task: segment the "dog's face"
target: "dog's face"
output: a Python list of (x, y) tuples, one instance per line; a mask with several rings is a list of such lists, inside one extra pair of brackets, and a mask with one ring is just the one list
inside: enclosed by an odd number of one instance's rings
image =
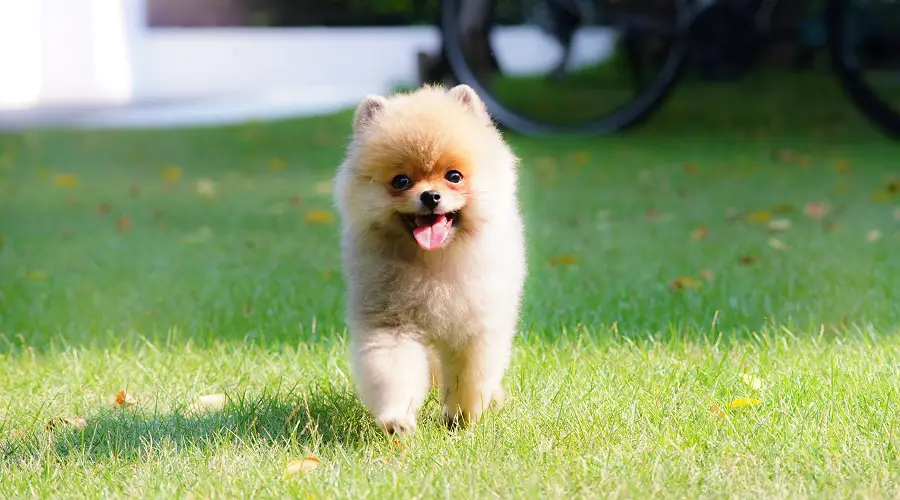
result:
[(441, 248), (450, 242), (462, 226), (466, 207), (471, 195), (470, 186), (474, 179), (472, 170), (464, 158), (445, 152), (435, 151), (433, 156), (406, 158), (394, 164), (387, 162), (375, 168), (366, 168), (364, 176), (384, 192), (368, 194), (375, 203), (369, 209), (378, 212), (378, 221), (384, 226), (399, 226), (407, 232), (423, 250), (433, 250)]
[(494, 165), (507, 149), (490, 121), (481, 102), (470, 88), (461, 86), (447, 91), (432, 88), (389, 100), (375, 96), (366, 98), (357, 110), (354, 122), (354, 142), (336, 181), (336, 194), (343, 216), (358, 228), (387, 238), (404, 239), (426, 251), (445, 248), (461, 235), (476, 231), (490, 208), (492, 191), (515, 191), (515, 184), (497, 173), (504, 168)]

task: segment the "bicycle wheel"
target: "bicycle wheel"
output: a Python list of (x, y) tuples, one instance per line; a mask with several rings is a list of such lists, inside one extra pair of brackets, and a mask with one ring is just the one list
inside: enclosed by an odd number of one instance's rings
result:
[(828, 47), (833, 67), (845, 92), (856, 107), (871, 121), (890, 136), (900, 139), (900, 4), (890, 0), (829, 0), (826, 11), (826, 23), (828, 35)]
[[(686, 59), (688, 14), (684, 0), (642, 0), (627, 3), (627, 10), (614, 0), (588, 5), (575, 0), (442, 0), (440, 26), (447, 58), (456, 79), (474, 88), (485, 102), (494, 119), (502, 126), (523, 134), (613, 133), (639, 123), (660, 107), (680, 77)], [(484, 36), (483, 30), (476, 33), (467, 30), (462, 20), (471, 21), (472, 13), (460, 14), (462, 10), (480, 2), (490, 2), (489, 47), (473, 48), (471, 41)], [(490, 68), (489, 53), (495, 57), (499, 68)]]

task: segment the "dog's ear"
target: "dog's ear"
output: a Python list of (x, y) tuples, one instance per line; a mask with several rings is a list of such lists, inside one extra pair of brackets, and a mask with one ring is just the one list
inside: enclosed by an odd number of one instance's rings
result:
[(447, 92), (465, 109), (476, 116), (490, 122), (490, 118), (484, 103), (474, 90), (469, 86), (465, 84), (458, 84)]
[(387, 105), (387, 100), (383, 97), (379, 95), (367, 95), (358, 106), (355, 112), (353, 122), (353, 132), (359, 132), (375, 121), (377, 117)]

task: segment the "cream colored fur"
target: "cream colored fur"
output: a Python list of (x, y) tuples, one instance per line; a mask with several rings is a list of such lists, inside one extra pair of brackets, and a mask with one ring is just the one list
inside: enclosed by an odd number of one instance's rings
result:
[[(470, 87), (460, 85), (448, 90), (428, 85), (414, 92), (390, 97), (369, 96), (358, 106), (353, 123), (353, 136), (335, 179), (335, 202), (341, 216), (341, 247), (343, 267), (348, 286), (347, 313), (353, 370), (360, 399), (387, 433), (412, 432), (416, 426), (416, 415), (433, 381), (441, 388), (444, 420), (450, 424), (475, 422), (491, 403), (503, 402), (502, 378), (509, 364), (526, 270), (523, 226), (517, 202), (517, 159), (489, 118), (481, 100)], [(417, 211), (417, 195), (426, 188), (441, 188), (443, 202), (461, 213), (460, 223), (442, 249), (429, 251), (421, 250), (397, 214)], [(385, 179), (411, 169), (430, 179), (422, 188), (415, 186), (407, 196), (392, 195)], [(447, 163), (465, 169), (466, 192), (452, 192), (441, 187), (438, 169)]]

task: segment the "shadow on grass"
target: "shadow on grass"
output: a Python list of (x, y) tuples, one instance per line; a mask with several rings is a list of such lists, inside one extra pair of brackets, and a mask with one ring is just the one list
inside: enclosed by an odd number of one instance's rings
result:
[(0, 450), (5, 461), (25, 460), (50, 454), (61, 457), (72, 456), (95, 460), (136, 460), (168, 450), (203, 449), (230, 442), (282, 446), (297, 446), (307, 449), (333, 445), (357, 448), (366, 443), (383, 439), (382, 434), (350, 388), (322, 382), (303, 391), (273, 392), (256, 395), (245, 394), (229, 395), (223, 408), (212, 410), (195, 409), (185, 405), (166, 413), (157, 412), (149, 405), (140, 405), (130, 408), (105, 410), (99, 414), (86, 416), (86, 423), (80, 430), (63, 424), (48, 430), (43, 423), (25, 436), (7, 432), (0, 444)]

